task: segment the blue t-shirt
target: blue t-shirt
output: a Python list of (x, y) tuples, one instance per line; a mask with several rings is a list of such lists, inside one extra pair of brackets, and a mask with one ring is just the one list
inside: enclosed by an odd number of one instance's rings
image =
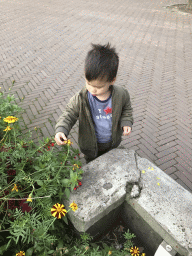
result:
[(104, 101), (99, 100), (96, 96), (94, 96), (88, 91), (87, 90), (88, 96), (88, 98), (91, 110), (91, 114), (93, 119), (95, 123), (94, 126), (98, 143), (107, 143), (111, 141), (112, 141), (112, 94), (110, 94), (109, 98)]

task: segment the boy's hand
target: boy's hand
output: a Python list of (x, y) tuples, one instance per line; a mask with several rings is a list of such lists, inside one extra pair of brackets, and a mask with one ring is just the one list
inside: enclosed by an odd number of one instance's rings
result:
[(124, 132), (123, 135), (125, 136), (126, 135), (130, 135), (131, 131), (131, 127), (127, 126), (124, 126), (123, 128)]
[(64, 133), (60, 132), (58, 132), (57, 134), (56, 132), (55, 138), (54, 138), (58, 146), (59, 145), (64, 145), (65, 143), (63, 142), (68, 140), (67, 139)]

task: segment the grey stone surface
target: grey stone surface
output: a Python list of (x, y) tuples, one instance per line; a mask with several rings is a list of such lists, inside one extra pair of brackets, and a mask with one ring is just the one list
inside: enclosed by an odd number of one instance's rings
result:
[(68, 213), (71, 221), (76, 229), (80, 232), (85, 232), (92, 229), (94, 232), (102, 226), (101, 223), (106, 224), (109, 219), (108, 215), (111, 216), (113, 209), (117, 213), (123, 204), (124, 212), (127, 217), (129, 216), (129, 208), (132, 207), (140, 217), (140, 221), (145, 221), (150, 227), (152, 231), (157, 233), (160, 237), (174, 247), (174, 249), (182, 255), (189, 255), (190, 250), (192, 243), (192, 195), (160, 169), (147, 159), (139, 157), (134, 150), (120, 149), (113, 149), (83, 167), (82, 182), (83, 185), (76, 190), (71, 192), (69, 200), (64, 199), (63, 203), (68, 211), (71, 202), (75, 201), (79, 207), (77, 211)]

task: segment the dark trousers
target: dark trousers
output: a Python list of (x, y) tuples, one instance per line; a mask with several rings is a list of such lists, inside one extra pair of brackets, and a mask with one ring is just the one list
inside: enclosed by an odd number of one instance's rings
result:
[(98, 147), (98, 153), (96, 158), (92, 158), (92, 159), (89, 158), (85, 155), (84, 155), (86, 162), (87, 165), (90, 161), (92, 161), (98, 157), (106, 153), (112, 149), (112, 142), (108, 142), (110, 143), (97, 143)]

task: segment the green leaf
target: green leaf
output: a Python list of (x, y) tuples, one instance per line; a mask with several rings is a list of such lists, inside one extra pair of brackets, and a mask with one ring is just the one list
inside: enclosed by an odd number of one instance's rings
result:
[(63, 217), (63, 219), (68, 226), (68, 221), (66, 215)]
[(73, 171), (70, 169), (70, 178), (72, 179), (74, 175)]
[(33, 253), (34, 248), (32, 247), (27, 250), (25, 255), (27, 256), (31, 256)]
[(70, 191), (67, 187), (65, 190), (65, 193), (67, 197), (67, 199), (69, 199), (70, 193)]
[(37, 184), (40, 186), (43, 186), (43, 182), (41, 180), (37, 180)]
[(55, 252), (54, 250), (50, 250), (49, 252), (48, 250), (48, 254), (51, 254)]
[(69, 179), (62, 179), (61, 182), (64, 186), (67, 186), (69, 182)]
[(6, 249), (7, 244), (6, 244), (0, 247), (0, 255), (4, 255), (3, 254)]
[(19, 238), (19, 236), (17, 236), (16, 243), (17, 245)]
[(63, 192), (61, 188), (60, 189), (60, 190), (58, 194), (60, 200), (60, 202), (63, 196)]
[(40, 170), (39, 166), (33, 166), (34, 169), (38, 171)]
[(63, 248), (64, 246), (63, 244), (63, 240), (59, 239), (59, 241), (57, 247), (58, 248)]
[(71, 190), (72, 192), (75, 186), (75, 182), (72, 182), (70, 189), (71, 187)]

